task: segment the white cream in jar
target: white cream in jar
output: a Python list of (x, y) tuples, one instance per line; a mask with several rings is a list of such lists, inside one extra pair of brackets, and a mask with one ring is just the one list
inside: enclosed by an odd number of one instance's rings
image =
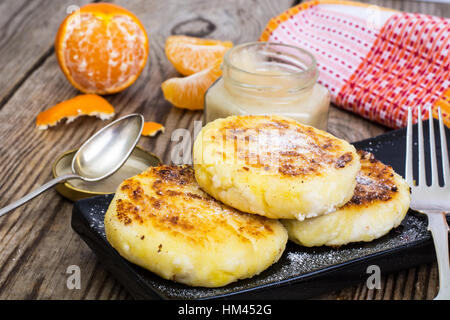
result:
[(323, 130), (327, 128), (328, 113), (330, 98), (328, 90), (316, 82), (318, 75), (315, 58), (309, 52), (293, 46), (274, 43), (260, 42), (255, 42), (236, 46), (227, 52), (222, 65), (223, 75), (208, 90), (205, 96), (205, 102), (204, 121), (208, 122), (232, 115), (249, 115), (276, 114), (292, 118), (304, 124), (310, 125)]

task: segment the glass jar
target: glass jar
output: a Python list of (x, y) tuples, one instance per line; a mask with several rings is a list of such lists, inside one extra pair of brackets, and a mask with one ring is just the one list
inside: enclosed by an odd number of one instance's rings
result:
[(204, 121), (207, 123), (218, 118), (222, 118), (232, 115), (245, 115), (252, 114), (257, 115), (276, 114), (292, 118), (304, 124), (310, 125), (323, 130), (327, 129), (328, 112), (330, 100), (329, 90), (317, 83), (318, 72), (314, 56), (308, 52), (295, 46), (265, 42), (254, 42), (239, 45), (231, 49), (225, 54), (222, 66), (223, 75), (208, 90), (205, 95)]

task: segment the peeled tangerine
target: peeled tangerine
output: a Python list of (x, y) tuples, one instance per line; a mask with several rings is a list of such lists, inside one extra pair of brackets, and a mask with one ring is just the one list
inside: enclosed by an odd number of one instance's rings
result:
[(114, 115), (114, 107), (106, 100), (98, 95), (90, 94), (85, 94), (83, 95), (79, 95), (71, 99), (62, 102), (38, 114), (36, 121), (36, 126), (40, 129), (44, 130), (51, 126), (55, 126), (60, 120), (65, 119), (70, 122), (82, 115), (96, 116), (104, 120), (111, 119)]
[(220, 66), (223, 59), (219, 59), (214, 62), (214, 64), (204, 70), (183, 78), (171, 78), (162, 83), (161, 87), (165, 98), (167, 100), (175, 106), (181, 108), (192, 110), (200, 110), (204, 108), (204, 96), (209, 87), (221, 76), (222, 72)]
[(229, 41), (223, 41), (211, 39), (207, 39), (178, 35), (174, 35), (167, 38), (165, 46), (165, 54), (176, 70), (184, 76), (188, 76), (201, 71), (213, 65), (216, 60), (222, 58), (227, 50), (229, 50), (233, 45), (233, 43)]
[(72, 85), (84, 93), (109, 94), (123, 90), (135, 82), (145, 66), (149, 50), (148, 38), (145, 29), (137, 17), (127, 10), (119, 6), (106, 3), (92, 3), (84, 6), (67, 17), (60, 26), (55, 41), (55, 50), (59, 64), (63, 72)]

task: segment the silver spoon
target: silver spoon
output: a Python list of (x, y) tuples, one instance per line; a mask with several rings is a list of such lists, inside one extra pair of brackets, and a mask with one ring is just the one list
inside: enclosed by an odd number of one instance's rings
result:
[(20, 199), (1, 209), (0, 210), (0, 217), (10, 211), (20, 206), (57, 184), (73, 179), (80, 179), (86, 181), (99, 181), (109, 176), (115, 172), (121, 167), (131, 154), (137, 143), (143, 130), (144, 120), (143, 116), (139, 114), (130, 114), (114, 121), (106, 126), (91, 137), (80, 147), (74, 156), (72, 163), (72, 173), (60, 176), (48, 182)]

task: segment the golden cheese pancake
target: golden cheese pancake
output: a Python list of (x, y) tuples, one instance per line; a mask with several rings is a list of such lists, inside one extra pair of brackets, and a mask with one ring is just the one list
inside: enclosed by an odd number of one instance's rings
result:
[(335, 212), (322, 216), (301, 221), (293, 220), (282, 220), (288, 231), (290, 240), (304, 246), (339, 246), (352, 242), (371, 241), (386, 234), (392, 229), (398, 226), (404, 218), (408, 210), (410, 202), (410, 194), (409, 187), (404, 179), (400, 176), (390, 167), (375, 159), (373, 155), (363, 151), (359, 151), (361, 158), (361, 170), (357, 177), (357, 183), (353, 197), (349, 202)]
[(251, 277), (263, 271), (279, 259), (283, 252), (288, 238), (286, 230), (279, 221), (240, 212), (219, 202), (201, 190), (195, 180), (192, 166), (160, 166), (150, 168), (146, 171), (123, 182), (119, 187), (105, 215), (105, 227), (107, 240), (119, 253), (122, 257), (157, 274), (163, 278), (193, 286), (214, 287), (223, 286), (236, 280)]
[(359, 157), (354, 147), (347, 142), (337, 138), (326, 132), (299, 123), (294, 120), (278, 116), (233, 116), (208, 123), (201, 131), (195, 141), (193, 150), (195, 175), (199, 185), (212, 196), (226, 204), (242, 211), (272, 218), (281, 218), (302, 220), (308, 217), (318, 216), (332, 211), (349, 201), (353, 194), (356, 183), (356, 175), (360, 168)]

